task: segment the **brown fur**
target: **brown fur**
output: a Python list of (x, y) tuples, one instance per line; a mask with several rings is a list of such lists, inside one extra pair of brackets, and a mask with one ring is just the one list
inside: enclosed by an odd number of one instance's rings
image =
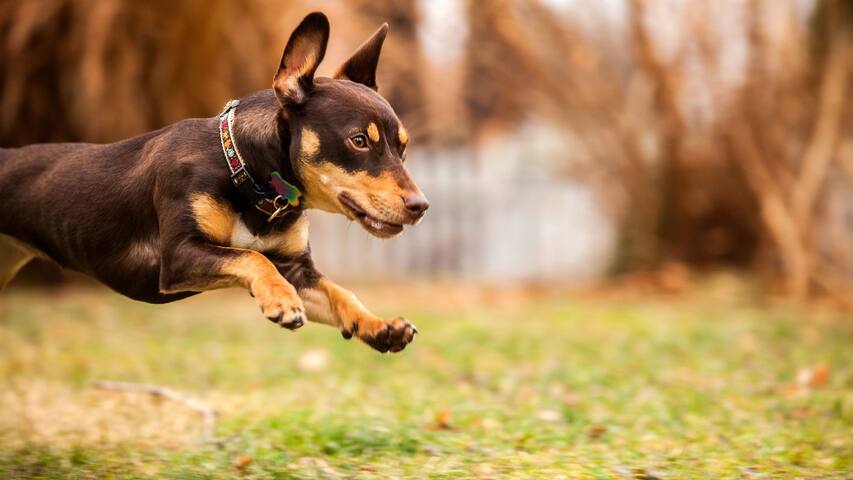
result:
[[(263, 315), (292, 330), (302, 325), (308, 305), (308, 319), (337, 326), (348, 339), (353, 334), (380, 351), (400, 351), (414, 338), (415, 328), (403, 319), (382, 320), (369, 313), (355, 296), (321, 276), (311, 261), (305, 208), (320, 208), (343, 214), (379, 237), (394, 235), (420, 218), (425, 208), (414, 209), (404, 199), (423, 196), (403, 168), (401, 126), (391, 107), (376, 93), (375, 69), (387, 25), (383, 27), (345, 63), (340, 79), (313, 78), (325, 51), (329, 27), (325, 16), (315, 13), (304, 18), (287, 44), (272, 88), (243, 98), (236, 112), (233, 140), (256, 178), (264, 181), (275, 170), (304, 193), (303, 202), (270, 222), (233, 187), (221, 148), (217, 117), (186, 120), (165, 128), (113, 144), (44, 144), (15, 149), (0, 149), (0, 207), (4, 212), (0, 220), (0, 242), (0, 287), (37, 251), (66, 268), (84, 272), (130, 298), (157, 303), (174, 301), (207, 290), (242, 286), (254, 296)], [(374, 143), (365, 149), (350, 148), (352, 135), (369, 134)]]

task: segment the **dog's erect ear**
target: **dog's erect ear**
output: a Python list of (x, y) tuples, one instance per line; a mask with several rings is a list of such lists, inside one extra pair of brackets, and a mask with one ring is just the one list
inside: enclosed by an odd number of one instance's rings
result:
[(323, 13), (315, 12), (305, 17), (291, 35), (285, 48), (278, 71), (274, 79), (273, 86), (279, 100), (284, 106), (300, 104), (306, 99), (308, 93), (312, 87), (314, 74), (325, 54), (330, 29), (327, 17)]
[(344, 79), (363, 84), (377, 91), (376, 74), (380, 52), (389, 28), (387, 23), (384, 23), (339, 69), (333, 78), (340, 79)]

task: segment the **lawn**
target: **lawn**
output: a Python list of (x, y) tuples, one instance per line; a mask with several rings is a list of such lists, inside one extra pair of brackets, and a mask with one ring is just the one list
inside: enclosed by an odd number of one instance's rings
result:
[[(381, 354), (326, 327), (310, 324), (295, 333), (280, 329), (260, 317), (251, 298), (238, 291), (214, 292), (163, 307), (137, 303), (98, 289), (58, 291), (11, 289), (0, 296), (0, 477), (331, 478), (849, 478), (853, 473), (853, 317), (827, 309), (755, 302), (746, 288), (708, 280), (689, 294), (673, 297), (610, 293), (549, 295), (416, 285), (409, 289), (363, 288), (365, 302), (381, 315), (405, 315), (418, 325), (422, 335), (402, 354)], [(203, 442), (201, 417), (183, 404), (138, 393), (106, 391), (92, 386), (97, 379), (163, 385), (198, 399), (218, 412), (214, 442)]]

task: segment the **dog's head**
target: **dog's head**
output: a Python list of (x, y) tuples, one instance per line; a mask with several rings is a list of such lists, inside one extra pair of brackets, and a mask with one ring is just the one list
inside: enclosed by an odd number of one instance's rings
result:
[(329, 22), (322, 13), (312, 13), (305, 18), (292, 34), (285, 49), (273, 86), (290, 130), (290, 155), (294, 170), (304, 187), (307, 206), (342, 214), (358, 222), (371, 234), (385, 238), (398, 234), (405, 224), (414, 224), (421, 218), (429, 203), (404, 168), (408, 134), (388, 102), (377, 93), (376, 72), (380, 51), (388, 29), (386, 23), (344, 63), (333, 78), (315, 78), (314, 74), (324, 55), (329, 34)]

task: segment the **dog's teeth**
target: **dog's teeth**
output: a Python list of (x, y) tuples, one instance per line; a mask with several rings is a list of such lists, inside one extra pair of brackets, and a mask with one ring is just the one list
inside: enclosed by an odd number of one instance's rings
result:
[(368, 224), (373, 228), (378, 229), (382, 229), (384, 225), (384, 223), (378, 220), (369, 217), (366, 219)]

